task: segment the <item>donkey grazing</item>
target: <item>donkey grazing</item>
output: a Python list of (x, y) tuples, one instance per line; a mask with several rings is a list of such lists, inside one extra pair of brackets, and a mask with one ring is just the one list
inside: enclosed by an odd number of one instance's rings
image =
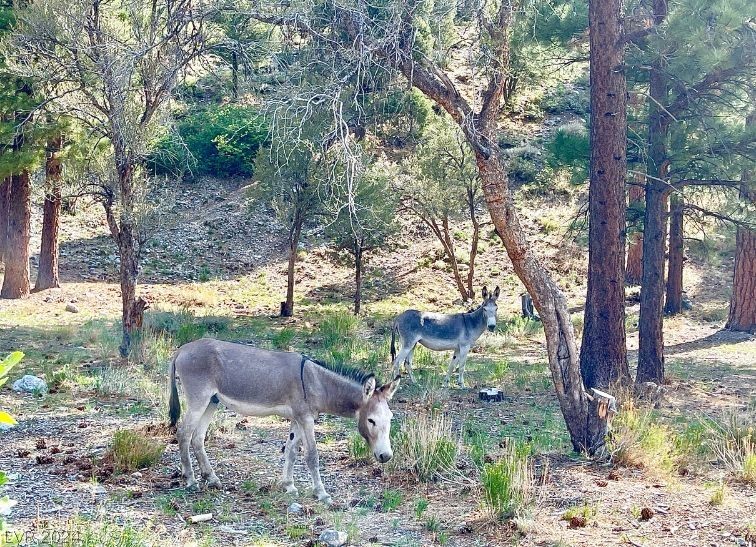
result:
[(399, 386), (399, 379), (377, 388), (375, 376), (354, 369), (330, 367), (297, 353), (269, 351), (249, 346), (209, 339), (201, 339), (181, 346), (175, 355), (169, 369), (169, 412), (171, 426), (179, 422), (180, 406), (176, 379), (183, 387), (188, 408), (177, 430), (182, 469), (188, 487), (195, 487), (196, 483), (189, 455), (190, 442), (204, 478), (210, 487), (220, 487), (220, 482), (212, 468), (204, 448), (204, 442), (209, 423), (219, 403), (240, 414), (258, 416), (278, 415), (290, 419), (291, 425), (284, 451), (285, 457), (281, 484), (288, 493), (298, 493), (293, 480), (293, 466), (299, 445), (304, 442), (306, 462), (312, 477), (315, 498), (328, 503), (332, 500), (321, 482), (314, 430), (315, 418), (322, 412), (339, 416), (356, 418), (359, 432), (368, 443), (376, 460), (384, 464), (393, 456), (389, 435), (392, 412), (387, 405)]
[[(483, 303), (476, 309), (468, 313), (444, 314), (407, 310), (396, 318), (392, 329), (391, 352), (395, 377), (399, 374), (402, 363), (406, 363), (406, 368), (413, 383), (412, 360), (415, 347), (418, 343), (432, 350), (455, 350), (447, 372), (444, 385), (448, 386), (450, 378), (456, 364), (459, 370), (458, 380), (460, 387), (464, 387), (464, 372), (467, 355), (472, 345), (480, 337), (487, 327), (489, 331), (494, 331), (496, 326), (497, 301), (500, 291), (498, 285), (490, 295), (487, 288), (482, 289)], [(402, 347), (397, 356), (395, 344), (395, 339), (397, 332), (402, 342)]]

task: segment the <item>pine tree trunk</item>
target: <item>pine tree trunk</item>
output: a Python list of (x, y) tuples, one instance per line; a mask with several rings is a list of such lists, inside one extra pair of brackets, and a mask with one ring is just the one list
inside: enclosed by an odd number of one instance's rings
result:
[[(624, 287), (626, 204), (625, 190), (626, 164), (626, 84), (624, 71), (615, 69), (624, 63), (624, 46), (618, 37), (622, 35), (621, 0), (589, 0), (590, 41), (591, 145), (589, 200), (589, 259), (583, 335), (580, 353), (580, 368), (585, 387), (608, 391), (611, 384), (618, 381), (626, 382), (630, 379), (626, 349)], [(595, 405), (589, 411), (587, 432), (590, 446), (603, 446), (606, 427)]]
[(29, 172), (25, 170), (20, 173), (11, 175), (10, 180), (7, 238), (5, 262), (5, 272), (0, 298), (16, 299), (28, 296), (30, 292), (29, 247), (30, 239), (31, 205), (31, 186)]
[[(756, 232), (738, 225), (736, 240), (735, 263), (733, 281), (733, 288), (728, 317), (725, 328), (737, 331), (756, 332)], [(740, 194), (741, 200), (748, 200), (752, 203), (756, 202), (756, 191), (751, 171), (744, 171), (741, 177)], [(752, 126), (756, 120), (756, 113), (751, 113), (747, 119), (747, 125)]]
[(39, 262), (39, 268), (35, 286), (35, 291), (59, 287), (59, 271), (58, 267), (59, 247), (59, 227), (61, 207), (61, 180), (62, 166), (57, 154), (61, 148), (62, 138), (59, 136), (49, 141), (49, 150), (45, 168), (46, 174), (46, 193), (43, 208), (43, 224), (41, 238), (41, 246)]
[(363, 251), (359, 242), (355, 242), (355, 283), (354, 306), (354, 315), (359, 315), (361, 306), (362, 271), (363, 265)]
[(283, 317), (289, 317), (293, 316), (294, 304), (295, 270), (298, 249), (298, 245), (304, 220), (301, 215), (297, 212), (290, 234), (290, 243), (287, 276), (287, 285), (286, 300), (281, 303), (280, 315)]
[(449, 258), (455, 283), (458, 291), (464, 302), (468, 300), (469, 296), (461, 276), (458, 263), (456, 258), (453, 240), (452, 239), (449, 226), (448, 217), (444, 217), (442, 222), (443, 236), (443, 242), (446, 253)]
[(9, 216), (9, 204), (11, 180), (9, 176), (0, 180), (0, 262), (5, 262), (5, 253), (7, 245), (8, 222)]
[[(667, 104), (669, 87), (664, 70), (664, 57), (660, 52), (659, 59), (653, 62), (650, 70), (649, 101), (648, 155), (646, 168), (647, 178), (645, 192), (646, 205), (644, 219), (643, 270), (639, 322), (639, 345), (636, 383), (653, 382), (660, 384), (664, 381), (663, 325), (664, 274), (668, 189), (665, 183), (668, 169), (667, 150), (667, 139), (670, 120), (661, 106)], [(654, 24), (660, 26), (667, 17), (667, 0), (653, 0)]]
[(683, 198), (678, 194), (673, 194), (671, 199), (670, 208), (669, 245), (669, 252), (665, 306), (664, 310), (667, 315), (679, 314), (682, 310), (682, 300), (684, 253)]
[[(625, 274), (625, 282), (629, 285), (640, 285), (642, 280), (642, 270), (643, 236), (642, 231), (636, 231), (629, 236)], [(638, 202), (642, 202), (644, 195), (642, 186), (631, 185), (629, 189), (629, 201), (631, 205)], [(640, 175), (635, 177), (636, 182), (642, 182), (646, 178)]]

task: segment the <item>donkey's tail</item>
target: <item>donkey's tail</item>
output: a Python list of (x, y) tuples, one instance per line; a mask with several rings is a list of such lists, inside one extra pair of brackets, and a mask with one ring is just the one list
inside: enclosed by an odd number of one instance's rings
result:
[(397, 327), (395, 323), (392, 325), (391, 336), (391, 343), (390, 347), (391, 357), (392, 363), (393, 363), (396, 357), (396, 347), (395, 342), (397, 330)]
[(170, 426), (172, 427), (176, 425), (179, 419), (181, 410), (179, 397), (176, 383), (175, 366), (176, 359), (178, 356), (178, 351), (173, 357), (169, 369), (169, 410)]

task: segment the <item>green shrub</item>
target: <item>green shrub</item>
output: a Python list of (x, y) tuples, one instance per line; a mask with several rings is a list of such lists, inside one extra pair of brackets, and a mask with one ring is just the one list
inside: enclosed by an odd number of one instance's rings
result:
[(588, 176), (588, 164), (590, 156), (589, 139), (588, 131), (582, 122), (571, 122), (558, 128), (550, 139), (545, 143), (547, 163), (552, 169), (566, 169), (570, 174), (572, 184), (578, 184), (584, 182)]
[(496, 463), (484, 465), (481, 475), (481, 479), (483, 490), (483, 504), (490, 516), (496, 519), (517, 517), (521, 515), (534, 502), (534, 486), (533, 467), (530, 455), (530, 447), (526, 445), (518, 445), (514, 442), (508, 445), (503, 456)]
[(188, 170), (198, 175), (231, 176), (251, 176), (254, 170), (253, 162), (257, 151), (268, 139), (268, 131), (265, 121), (255, 108), (239, 105), (212, 105), (205, 109), (192, 111), (177, 121), (177, 134), (166, 135), (155, 144), (147, 164), (156, 174), (174, 174)]
[(324, 348), (328, 349), (350, 343), (353, 336), (359, 324), (359, 319), (349, 312), (337, 312), (326, 314), (319, 326), (319, 333), (322, 338)]
[(728, 472), (747, 482), (756, 483), (756, 428), (753, 413), (743, 414), (731, 412), (718, 420), (709, 420), (705, 422), (709, 430), (706, 444), (714, 455), (725, 467)]
[(129, 472), (150, 467), (158, 462), (166, 447), (165, 443), (133, 430), (118, 430), (114, 435), (112, 453), (115, 469), (124, 472)]
[(585, 90), (579, 89), (569, 89), (560, 83), (540, 100), (540, 107), (547, 113), (556, 114), (568, 112), (572, 112), (579, 115), (583, 115), (589, 113), (589, 95)]
[(382, 502), (383, 510), (386, 512), (392, 511), (401, 505), (403, 501), (403, 496), (400, 490), (392, 489), (388, 489), (383, 492), (383, 498)]

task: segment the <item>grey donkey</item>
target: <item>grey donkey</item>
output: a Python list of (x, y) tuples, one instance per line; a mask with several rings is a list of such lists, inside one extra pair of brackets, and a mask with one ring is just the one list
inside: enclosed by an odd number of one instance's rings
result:
[[(395, 320), (392, 328), (391, 349), (394, 375), (398, 376), (402, 364), (405, 363), (411, 380), (415, 381), (412, 369), (413, 351), (418, 343), (432, 350), (454, 350), (445, 379), (445, 386), (449, 385), (450, 377), (456, 366), (459, 371), (458, 380), (460, 387), (464, 387), (464, 375), (466, 358), (471, 347), (487, 328), (490, 332), (495, 330), (497, 318), (497, 300), (501, 291), (498, 286), (490, 294), (485, 286), (482, 290), (483, 302), (479, 307), (467, 313), (445, 314), (408, 310), (399, 315)], [(402, 341), (402, 346), (397, 355), (395, 341), (397, 333)]]
[(176, 380), (183, 386), (187, 409), (177, 431), (183, 476), (189, 489), (197, 485), (190, 460), (189, 447), (191, 443), (203, 477), (209, 487), (220, 487), (220, 482), (212, 468), (204, 447), (205, 436), (212, 417), (219, 403), (242, 415), (253, 416), (279, 415), (292, 421), (285, 447), (282, 485), (288, 493), (297, 494), (293, 479), (293, 468), (299, 445), (304, 442), (305, 457), (313, 482), (313, 495), (328, 504), (331, 500), (321, 481), (314, 429), (315, 420), (320, 412), (356, 419), (359, 432), (368, 444), (376, 460), (385, 464), (393, 455), (389, 434), (392, 416), (388, 403), (398, 388), (399, 379), (377, 388), (375, 376), (354, 369), (330, 367), (298, 353), (270, 351), (249, 346), (210, 339), (202, 339), (180, 346), (169, 368), (169, 413), (171, 426), (177, 424), (181, 410)]

